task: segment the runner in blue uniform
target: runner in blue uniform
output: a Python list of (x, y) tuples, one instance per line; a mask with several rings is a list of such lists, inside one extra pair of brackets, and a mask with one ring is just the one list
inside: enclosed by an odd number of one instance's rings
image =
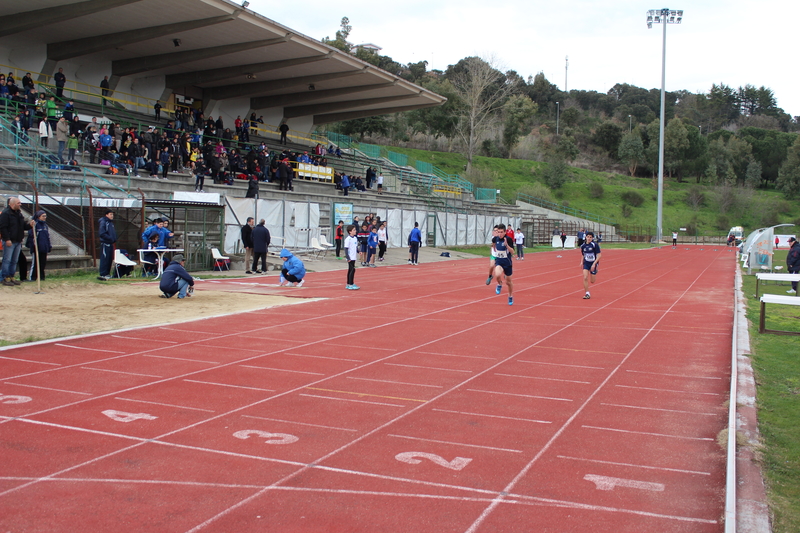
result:
[(495, 258), (494, 277), (497, 283), (496, 294), (500, 295), (502, 288), (502, 282), (504, 278), (508, 289), (508, 305), (513, 305), (513, 288), (512, 275), (513, 271), (512, 258), (512, 252), (514, 249), (514, 243), (512, 239), (506, 235), (506, 228), (504, 224), (499, 224), (495, 227), (497, 231), (496, 235), (492, 240), (492, 254)]
[(581, 254), (581, 265), (583, 273), (583, 281), (585, 292), (584, 299), (590, 299), (589, 282), (595, 283), (598, 266), (601, 255), (600, 247), (598, 243), (594, 242), (594, 233), (590, 231), (585, 234), (585, 243), (580, 246)]

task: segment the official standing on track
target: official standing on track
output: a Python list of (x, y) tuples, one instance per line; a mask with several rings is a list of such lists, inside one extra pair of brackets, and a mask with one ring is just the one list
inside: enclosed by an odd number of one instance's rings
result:
[(421, 245), (421, 234), (418, 222), (415, 222), (414, 227), (411, 231), (409, 235), (408, 241), (409, 247), (409, 260), (408, 264), (417, 265), (418, 263), (418, 259), (419, 249)]
[(597, 271), (597, 267), (601, 254), (599, 243), (593, 242), (594, 236), (593, 232), (590, 231), (585, 234), (585, 243), (580, 246), (581, 254), (581, 266), (583, 274), (583, 281), (585, 292), (584, 299), (590, 299), (589, 282), (595, 283)]
[(106, 281), (110, 279), (110, 270), (114, 255), (114, 245), (118, 239), (113, 221), (114, 217), (114, 212), (110, 209), (106, 209), (103, 216), (99, 219), (99, 236), (101, 252), (98, 280)]

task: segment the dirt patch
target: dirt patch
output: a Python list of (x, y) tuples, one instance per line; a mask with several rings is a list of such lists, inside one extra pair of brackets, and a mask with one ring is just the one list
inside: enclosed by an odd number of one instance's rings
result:
[(238, 293), (234, 299), (229, 292), (197, 291), (194, 297), (181, 300), (159, 298), (158, 284), (133, 284), (122, 282), (95, 283), (90, 281), (46, 281), (42, 283), (42, 294), (35, 294), (36, 283), (24, 283), (18, 287), (0, 287), (0, 297), (3, 319), (0, 323), (0, 340), (12, 343), (52, 338), (154, 324), (161, 324), (259, 309), (298, 302), (296, 298), (244, 294)]

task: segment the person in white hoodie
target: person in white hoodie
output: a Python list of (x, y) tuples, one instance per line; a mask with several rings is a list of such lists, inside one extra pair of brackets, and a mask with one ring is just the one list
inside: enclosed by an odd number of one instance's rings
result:
[(46, 148), (48, 147), (48, 140), (51, 135), (52, 137), (52, 129), (49, 123), (45, 118), (39, 123), (39, 133), (41, 145)]

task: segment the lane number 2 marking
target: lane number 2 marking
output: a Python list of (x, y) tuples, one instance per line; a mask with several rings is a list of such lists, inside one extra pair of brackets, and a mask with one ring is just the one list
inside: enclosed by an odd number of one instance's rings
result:
[(19, 404), (26, 403), (32, 401), (31, 397), (15, 395), (6, 395), (0, 394), (0, 403), (7, 404)]
[(399, 461), (404, 463), (416, 465), (422, 462), (419, 458), (430, 460), (435, 464), (452, 470), (459, 471), (466, 467), (472, 460), (471, 458), (455, 457), (450, 463), (440, 456), (433, 454), (421, 452), (404, 452), (396, 455), (395, 458)]
[(298, 441), (300, 439), (292, 434), (277, 433), (273, 433), (257, 430), (242, 430), (234, 433), (233, 436), (239, 439), (246, 440), (251, 436), (255, 436), (266, 439), (264, 443), (271, 444), (277, 444), (281, 445), (286, 444), (290, 444)]
[(102, 414), (116, 421), (125, 423), (140, 420), (154, 420), (158, 417), (145, 413), (132, 413), (108, 409), (101, 412)]

